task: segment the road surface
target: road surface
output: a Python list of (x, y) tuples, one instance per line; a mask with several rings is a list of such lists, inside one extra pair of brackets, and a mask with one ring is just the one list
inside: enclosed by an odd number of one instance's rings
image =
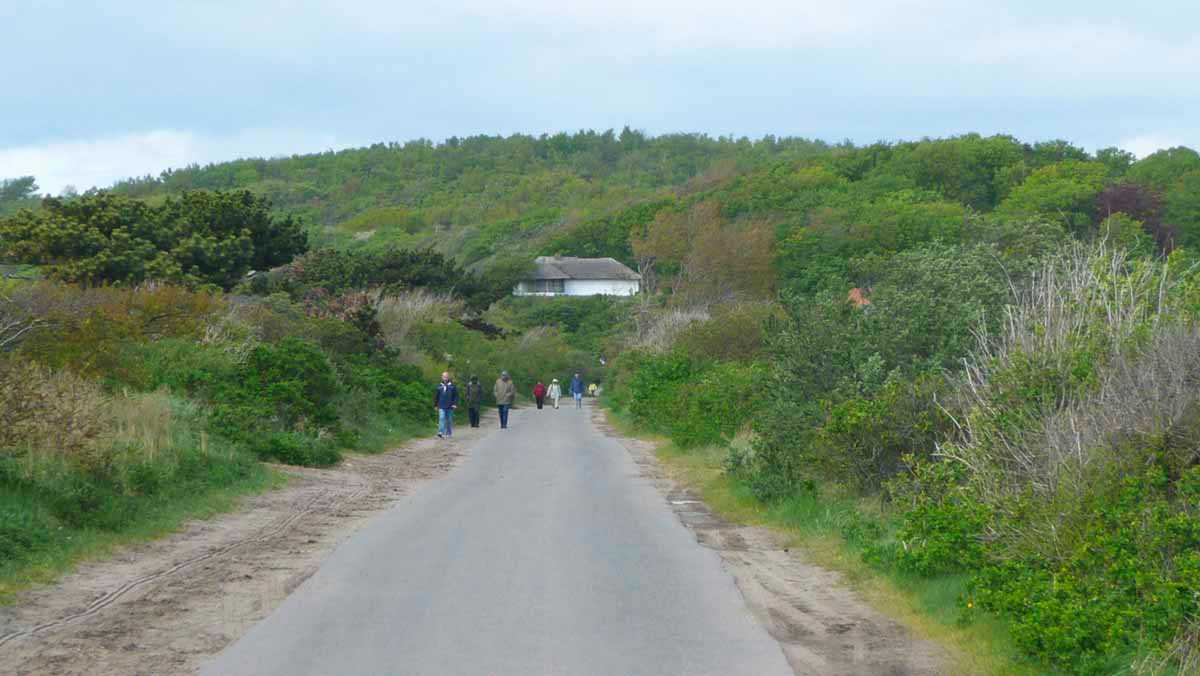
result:
[[(643, 478), (625, 448), (595, 428), (588, 413), (568, 405), (559, 410), (514, 410), (509, 430), (495, 430), (475, 442), (460, 468), (407, 496), (340, 545), (313, 575), (272, 613), (200, 671), (212, 675), (394, 674), (771, 676), (792, 674), (779, 645), (749, 612), (717, 553), (698, 544), (653, 485)], [(494, 413), (484, 424), (496, 426)]]

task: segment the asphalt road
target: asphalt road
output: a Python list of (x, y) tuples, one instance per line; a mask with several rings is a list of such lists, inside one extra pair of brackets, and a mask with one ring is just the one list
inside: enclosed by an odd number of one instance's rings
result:
[[(777, 643), (751, 615), (716, 553), (697, 544), (652, 484), (641, 476), (627, 450), (595, 428), (587, 411), (574, 411), (573, 404), (560, 410), (514, 410), (508, 431), (496, 429), (474, 443), (463, 463), (446, 477), (423, 486), (341, 544), (319, 570), (268, 616), (202, 670), (201, 674), (299, 676), (304, 674), (673, 675), (766, 676), (792, 674)], [(496, 427), (494, 412), (483, 424)]]

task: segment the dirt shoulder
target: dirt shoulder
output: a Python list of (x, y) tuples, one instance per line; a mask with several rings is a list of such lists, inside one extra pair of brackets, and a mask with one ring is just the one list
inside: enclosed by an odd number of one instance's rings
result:
[(603, 411), (598, 406), (592, 409), (598, 427), (620, 442), (631, 454), (644, 476), (653, 481), (684, 525), (694, 533), (699, 543), (718, 552), (751, 611), (779, 643), (791, 667), (797, 675), (894, 676), (945, 674), (946, 656), (941, 647), (913, 636), (907, 628), (876, 611), (845, 585), (839, 574), (804, 561), (803, 553), (785, 546), (784, 537), (768, 528), (733, 524), (712, 513), (698, 494), (673, 478), (656, 457), (654, 443), (622, 436), (606, 422)]
[(0, 608), (0, 674), (139, 674), (190, 673), (264, 617), (318, 568), (326, 555), (372, 516), (384, 510), (416, 486), (444, 474), (457, 464), (469, 443), (481, 436), (481, 430), (461, 429), (453, 441), (422, 439), (378, 456), (352, 456), (336, 468), (322, 470), (280, 467), (294, 477), (286, 487), (247, 499), (237, 511), (210, 520), (190, 522), (177, 533), (156, 541), (128, 548), (110, 559), (86, 564), (56, 584), (24, 591), (13, 605)]

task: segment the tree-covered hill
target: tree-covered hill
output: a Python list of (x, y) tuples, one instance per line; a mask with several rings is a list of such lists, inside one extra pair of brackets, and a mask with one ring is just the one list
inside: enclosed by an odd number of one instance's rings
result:
[(627, 129), (617, 134), (612, 131), (530, 136), (452, 138), (438, 145), (425, 140), (374, 145), (365, 148), (273, 159), (252, 159), (167, 171), (160, 176), (127, 180), (113, 187), (116, 193), (149, 199), (199, 189), (249, 189), (269, 198), (278, 209), (301, 217), (310, 227), (313, 246), (370, 247), (393, 245), (420, 247), (430, 245), (469, 264), (518, 248), (525, 250), (541, 246), (549, 237), (610, 213), (617, 207), (651, 199), (664, 191), (696, 182), (701, 183), (773, 163), (811, 158), (829, 152), (828, 144), (804, 139), (716, 139), (694, 133), (652, 137)]
[[(1200, 221), (1194, 188), (1200, 180), (1200, 155), (1186, 147), (1162, 151), (1140, 161), (1115, 147), (1091, 153), (1063, 141), (1026, 143), (1012, 137), (975, 135), (861, 146), (770, 136), (757, 140), (689, 134), (654, 136), (626, 130), (531, 136), (452, 138), (438, 145), (425, 140), (277, 159), (250, 159), (174, 170), (117, 184), (113, 192), (152, 200), (196, 189), (248, 189), (271, 200), (276, 210), (299, 217), (307, 226), (313, 248), (434, 248), (471, 266), (510, 254), (561, 253), (614, 256), (633, 263), (630, 228), (650, 221), (659, 209), (707, 195), (719, 202), (723, 216), (734, 220), (757, 217), (786, 223), (783, 236), (810, 224), (823, 231), (854, 229), (885, 217), (891, 221), (892, 236), (902, 238), (906, 220), (934, 224), (960, 220), (963, 214), (998, 211), (1012, 217), (1052, 213), (1068, 228), (1085, 229), (1097, 223), (1103, 209), (1132, 214), (1158, 242), (1189, 240)], [(1108, 202), (1096, 201), (1107, 190)]]

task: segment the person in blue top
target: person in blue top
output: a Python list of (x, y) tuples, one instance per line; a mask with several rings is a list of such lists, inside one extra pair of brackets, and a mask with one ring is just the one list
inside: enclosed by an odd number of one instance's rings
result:
[(438, 438), (452, 437), (453, 429), (453, 412), (457, 408), (458, 398), (457, 388), (451, 380), (449, 372), (442, 372), (441, 380), (435, 392), (434, 400), (435, 408), (438, 412)]
[(577, 405), (577, 409), (582, 409), (582, 398), (585, 391), (585, 386), (580, 374), (576, 372), (570, 384), (570, 391)]

